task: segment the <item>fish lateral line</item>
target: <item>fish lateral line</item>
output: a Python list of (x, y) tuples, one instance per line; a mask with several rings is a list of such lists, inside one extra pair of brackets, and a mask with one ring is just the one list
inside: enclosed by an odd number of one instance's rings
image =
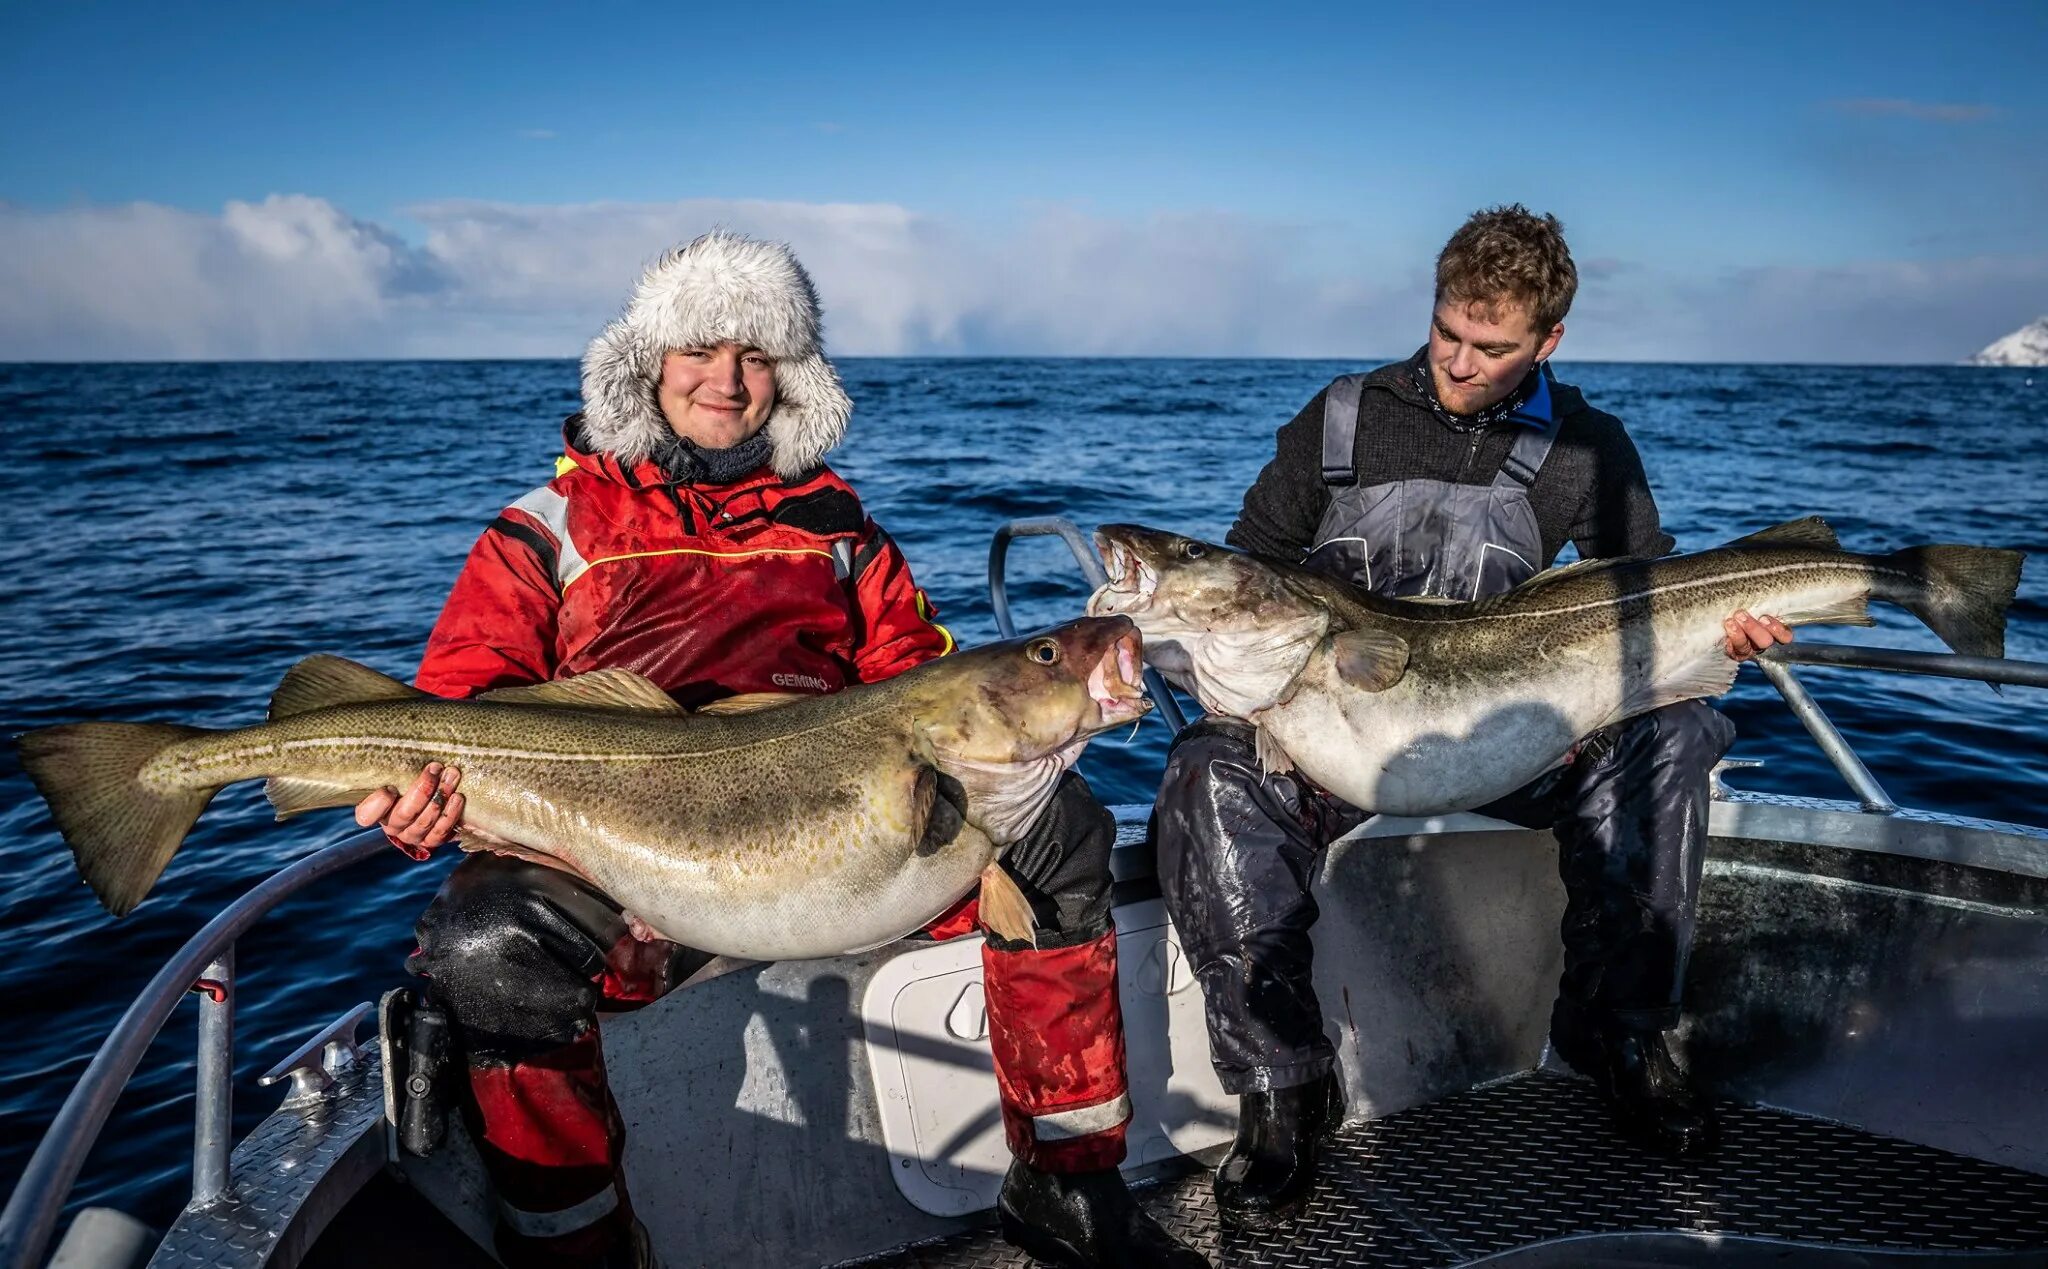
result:
[[(861, 724), (890, 707), (879, 703), (855, 714), (749, 742), (708, 748), (621, 752), (519, 749), (376, 735), (306, 737), (259, 742), (247, 748), (232, 750), (234, 756), (241, 759), (302, 751), (354, 747), (416, 752), (423, 751), (477, 757), (521, 759), (550, 762), (601, 761), (638, 762), (706, 758), (741, 752), (769, 744), (782, 744), (820, 731)], [(218, 754), (207, 766), (225, 762), (229, 754)]]
[[(1406, 614), (1389, 614), (1421, 624), (1442, 625), (1563, 615), (1619, 605), (1664, 594), (1803, 571), (1842, 569), (1850, 566), (1822, 561), (1812, 561), (1772, 566), (1735, 573), (1722, 573), (1710, 577), (1665, 583), (1642, 590), (1554, 608), (1518, 608), (1506, 612), (1416, 617)], [(1916, 580), (1912, 573), (1865, 563), (1859, 567), (1865, 571)], [(1427, 612), (1426, 606), (1418, 611)]]

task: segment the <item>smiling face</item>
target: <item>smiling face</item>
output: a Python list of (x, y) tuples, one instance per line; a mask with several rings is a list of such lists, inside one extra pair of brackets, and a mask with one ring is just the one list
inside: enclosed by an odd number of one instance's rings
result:
[(1527, 307), (1510, 301), (1471, 301), (1446, 297), (1438, 301), (1432, 317), (1428, 357), (1438, 401), (1453, 414), (1472, 415), (1508, 397), (1535, 365), (1550, 356), (1564, 333), (1562, 321), (1543, 331), (1532, 326)]
[(675, 434), (706, 449), (728, 449), (755, 435), (766, 424), (775, 404), (774, 361), (757, 349), (731, 342), (670, 352), (664, 358), (657, 396), (662, 413)]

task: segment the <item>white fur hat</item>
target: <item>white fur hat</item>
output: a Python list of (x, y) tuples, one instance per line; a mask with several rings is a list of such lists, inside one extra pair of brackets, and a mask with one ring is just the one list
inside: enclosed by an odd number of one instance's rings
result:
[(819, 301), (810, 278), (787, 246), (717, 229), (666, 253), (643, 274), (625, 313), (591, 342), (581, 364), (586, 439), (596, 450), (609, 450), (628, 465), (648, 457), (671, 430), (660, 409), (657, 392), (664, 357), (669, 351), (730, 341), (756, 347), (773, 359), (777, 398), (765, 430), (772, 446), (772, 467), (787, 480), (813, 469), (842, 438), (853, 407), (834, 369), (821, 353)]

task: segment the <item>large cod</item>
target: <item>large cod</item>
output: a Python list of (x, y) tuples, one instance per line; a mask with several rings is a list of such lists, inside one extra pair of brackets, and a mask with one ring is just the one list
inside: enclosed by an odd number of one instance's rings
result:
[(1127, 525), (1105, 526), (1095, 537), (1110, 580), (1090, 598), (1089, 612), (1130, 616), (1143, 633), (1146, 659), (1213, 712), (1250, 721), (1267, 770), (1294, 767), (1342, 799), (1368, 811), (1412, 817), (1475, 808), (1510, 793), (1563, 761), (1575, 742), (1604, 726), (1685, 699), (1720, 695), (1730, 687), (1740, 664), (1725, 655), (1723, 620), (1737, 609), (1775, 615), (1788, 624), (1870, 625), (1869, 600), (1906, 607), (1958, 652), (1996, 657), (2003, 653), (2005, 610), (2014, 595), (2023, 557), (2013, 550), (1927, 545), (1876, 557), (1846, 553), (1824, 521), (1808, 517), (1703, 552), (1651, 560), (1587, 561), (1541, 573), (1512, 591), (1470, 603), (1384, 599), (1332, 578), (1165, 532)]
[(263, 777), (278, 817), (353, 803), (375, 788), (407, 784), (431, 760), (460, 767), (465, 798), (463, 846), (542, 858), (588, 879), (655, 932), (708, 952), (759, 960), (839, 955), (882, 944), (922, 927), (983, 881), (983, 919), (1007, 937), (1030, 937), (1029, 904), (995, 861), (1042, 811), (1090, 736), (1140, 717), (1151, 707), (1138, 686), (1140, 642), (1129, 620), (1085, 618), (1044, 633), (943, 658), (884, 682), (789, 702), (741, 702), (687, 714), (650, 681), (620, 669), (488, 693), (472, 701), (443, 701), (343, 658), (312, 656), (291, 669), (272, 698), (268, 723), (230, 732), (160, 724), (80, 723), (27, 732), (19, 741), (24, 763), (95, 893), (115, 915), (126, 915), (149, 890), (211, 798), (229, 782)]

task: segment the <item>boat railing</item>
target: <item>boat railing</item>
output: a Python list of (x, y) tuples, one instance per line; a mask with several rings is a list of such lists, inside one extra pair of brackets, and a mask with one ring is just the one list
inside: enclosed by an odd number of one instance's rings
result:
[[(1794, 663), (1975, 680), (1993, 684), (2048, 688), (2048, 663), (1955, 654), (1915, 652), (1860, 645), (1789, 644), (1770, 647), (1757, 660), (1757, 665), (1867, 811), (1890, 815), (1899, 809), (1792, 669)], [(1058, 536), (1068, 545), (1091, 589), (1103, 586), (1108, 579), (1088, 534), (1064, 517), (1036, 517), (1010, 520), (997, 529), (990, 550), (988, 589), (996, 623), (1004, 638), (1015, 637), (1016, 629), (1008, 598), (1006, 576), (1009, 543), (1016, 538)], [(1157, 671), (1146, 670), (1146, 684), (1162, 718), (1175, 733), (1185, 726), (1184, 715)]]
[[(349, 835), (292, 863), (242, 896), (202, 928), (163, 966), (122, 1016), (63, 1104), (0, 1212), (0, 1269), (37, 1269), (83, 1163), (121, 1094), (174, 1009), (188, 994), (200, 996), (192, 1208), (204, 1208), (231, 1197), (232, 1093), (234, 1062), (235, 942), (281, 901), (330, 875), (389, 850), (384, 834), (373, 829)], [(1867, 808), (1885, 814), (1897, 809), (1794, 674), (1790, 662), (2048, 687), (2048, 663), (1899, 651), (1861, 645), (1794, 645), (1771, 648), (1758, 664)], [(1065, 542), (1092, 588), (1108, 581), (1088, 535), (1062, 516), (1010, 520), (997, 529), (989, 554), (989, 594), (997, 626), (1005, 639), (1017, 634), (1004, 580), (1009, 546), (1016, 538), (1056, 536)], [(353, 1049), (352, 1030), (365, 1011), (361, 1006), (321, 1031), (261, 1081), (268, 1085), (290, 1076), (295, 1100), (326, 1084), (333, 1064)], [(1176, 733), (1186, 725), (1184, 716), (1162, 676), (1148, 668), (1143, 677), (1163, 723)]]
[[(178, 1004), (188, 995), (199, 995), (192, 1208), (205, 1208), (231, 1195), (232, 1095), (234, 1062), (235, 950), (236, 941), (277, 904), (332, 874), (391, 849), (381, 830), (357, 832), (301, 858), (259, 884), (218, 914), (165, 963), (122, 1016), (69, 1095), (21, 1175), (0, 1217), (0, 1269), (37, 1269), (76, 1177), (119, 1097)], [(264, 1079), (290, 1074), (291, 1059)], [(315, 1039), (334, 1041), (334, 1027)], [(308, 1061), (324, 1060), (324, 1045)]]
[[(1018, 537), (1057, 536), (1065, 542), (1092, 590), (1107, 584), (1107, 573), (1095, 552), (1090, 538), (1073, 522), (1060, 516), (1012, 519), (999, 526), (991, 542), (988, 577), (988, 588), (995, 621), (1002, 638), (1009, 639), (1017, 635), (1007, 596), (1006, 571), (1009, 544)], [(1156, 670), (1148, 668), (1143, 672), (1148, 694), (1164, 724), (1176, 735), (1186, 726), (1185, 718), (1166, 682)]]

